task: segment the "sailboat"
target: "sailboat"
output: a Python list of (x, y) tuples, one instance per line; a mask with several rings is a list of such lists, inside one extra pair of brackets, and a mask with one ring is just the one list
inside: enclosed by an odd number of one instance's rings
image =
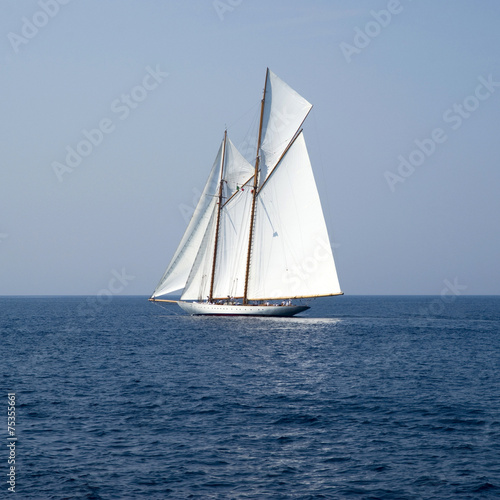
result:
[[(296, 301), (301, 299), (342, 294), (319, 196), (301, 127), (311, 109), (311, 104), (271, 71), (267, 69), (261, 106), (255, 163), (251, 165), (231, 142), (226, 130), (202, 194), (186, 230), (165, 272), (149, 300), (156, 302), (176, 302), (185, 312), (194, 315), (292, 316), (310, 308)], [(182, 289), (180, 300), (168, 300), (160, 297)]]

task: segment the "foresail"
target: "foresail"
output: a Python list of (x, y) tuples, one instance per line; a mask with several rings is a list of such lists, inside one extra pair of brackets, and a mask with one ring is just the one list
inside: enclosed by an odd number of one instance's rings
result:
[(216, 203), (215, 195), (217, 191), (220, 179), (223, 145), (221, 145), (204, 189), (187, 228), (175, 253), (163, 276), (156, 288), (152, 296), (154, 298), (184, 288), (208, 225)]
[(250, 268), (248, 300), (321, 296), (340, 294), (341, 292), (327, 230), (315, 181), (302, 132), (292, 144), (278, 166), (258, 193), (253, 245)]
[[(244, 280), (244, 259), (248, 247), (249, 209), (251, 205), (251, 188), (244, 183), (253, 177), (254, 168), (249, 164), (239, 152), (231, 141), (227, 138), (226, 143), (222, 176), (223, 195), (218, 232), (219, 232), (215, 265), (213, 297), (222, 298), (229, 296), (238, 296), (243, 288)], [(210, 293), (212, 272), (214, 257), (217, 214), (218, 205), (214, 205), (213, 212), (182, 295), (182, 300), (205, 300)]]
[(262, 137), (260, 147), (260, 186), (264, 182), (295, 135), (312, 107), (310, 103), (272, 72), (268, 70), (266, 79), (262, 125)]

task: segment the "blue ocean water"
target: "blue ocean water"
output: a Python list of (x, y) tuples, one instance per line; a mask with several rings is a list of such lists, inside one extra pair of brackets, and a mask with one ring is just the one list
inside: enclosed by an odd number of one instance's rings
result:
[(2, 479), (0, 497), (8, 499), (7, 466), (7, 392), (16, 394), (16, 499), (131, 499), (135, 498), (352, 499), (419, 499), (500, 498), (500, 297), (342, 297), (314, 300), (312, 309), (295, 318), (187, 317), (176, 305), (160, 307), (141, 297), (107, 297), (108, 304), (91, 297), (0, 298), (0, 329), (2, 344), (3, 451), (0, 456)]

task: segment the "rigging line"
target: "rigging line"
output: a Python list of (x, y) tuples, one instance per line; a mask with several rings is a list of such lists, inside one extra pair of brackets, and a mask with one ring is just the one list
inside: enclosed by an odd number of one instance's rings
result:
[(259, 100), (258, 100), (249, 108), (241, 115), (230, 123), (227, 127), (228, 129), (232, 127), (234, 125), (238, 123), (244, 118), (259, 105), (261, 101)]
[(259, 109), (256, 107), (252, 120), (248, 126), (246, 133), (241, 143), (237, 148), (243, 156), (249, 163), (254, 164), (255, 160), (255, 145), (257, 141), (257, 137), (259, 121)]
[[(227, 199), (222, 206), (222, 208), (223, 208), (241, 191), (237, 190), (228, 198)], [(240, 186), (240, 188), (243, 188), (253, 179), (254, 175), (251, 176), (251, 177)]]
[[(253, 117), (248, 126), (247, 124), (247, 131), (243, 136), (242, 140), (238, 141), (238, 145), (236, 149), (240, 152), (245, 159), (251, 163), (255, 159), (253, 155), (254, 147), (254, 142), (256, 142), (256, 139), (251, 132), (256, 126), (257, 119), (258, 115), (258, 106), (261, 102), (259, 101), (253, 104), (245, 113), (238, 118), (231, 122), (225, 129), (231, 128), (230, 129), (236, 128), (236, 124), (240, 123), (243, 119), (253, 111)], [(249, 159), (249, 153), (250, 149), (252, 152)], [(242, 148), (245, 150), (242, 153)]]

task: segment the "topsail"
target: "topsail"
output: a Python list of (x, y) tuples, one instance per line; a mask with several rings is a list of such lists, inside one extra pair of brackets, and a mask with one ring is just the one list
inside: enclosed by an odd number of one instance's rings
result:
[(272, 72), (268, 69), (266, 77), (262, 129), (262, 141), (260, 147), (260, 166), (261, 170), (260, 179), (261, 185), (266, 179), (291, 141), (297, 133), (312, 107), (312, 105)]

